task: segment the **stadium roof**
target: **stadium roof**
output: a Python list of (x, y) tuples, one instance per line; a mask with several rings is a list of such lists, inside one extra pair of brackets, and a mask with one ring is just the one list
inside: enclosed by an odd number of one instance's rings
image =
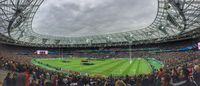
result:
[[(99, 13), (99, 15), (104, 17), (99, 17), (92, 20), (88, 20), (89, 18), (83, 17), (77, 19), (86, 19), (88, 21), (85, 22), (81, 20), (77, 20), (76, 24), (80, 25), (80, 22), (85, 23), (86, 26), (78, 26), (74, 24), (73, 25), (69, 24), (67, 30), (70, 27), (75, 27), (75, 29), (86, 28), (90, 26), (90, 30), (91, 29), (101, 28), (98, 30), (105, 29), (110, 29), (105, 32), (97, 31), (100, 33), (93, 34), (97, 32), (89, 33), (88, 32), (89, 36), (84, 35), (79, 32), (78, 35), (68, 34), (70, 35), (64, 35), (66, 37), (52, 36), (54, 35), (58, 35), (58, 33), (53, 34), (44, 30), (54, 31), (50, 30), (56, 26), (52, 25), (49, 25), (51, 20), (56, 23), (52, 18), (45, 17), (39, 16), (43, 12), (39, 12), (45, 7), (45, 1), (43, 5), (43, 0), (0, 0), (0, 19), (1, 23), (0, 24), (1, 40), (5, 40), (2, 42), (27, 46), (38, 46), (45, 47), (43, 46), (52, 47), (76, 47), (91, 46), (95, 46), (99, 44), (113, 44), (117, 43), (118, 44), (123, 45), (123, 43), (138, 43), (152, 42), (156, 40), (165, 40), (170, 37), (177, 36), (184, 34), (191, 31), (199, 29), (200, 23), (199, 19), (200, 11), (200, 0), (158, 0), (157, 8), (152, 8), (157, 10), (156, 16), (152, 23), (146, 23), (146, 20), (143, 21), (139, 16), (137, 21), (142, 21), (136, 25), (133, 24), (132, 28), (129, 27), (122, 32), (118, 30), (124, 27), (120, 27), (124, 25), (126, 26), (132, 23), (129, 21), (133, 17), (135, 17), (132, 11), (135, 9), (130, 5), (135, 3), (129, 3), (118, 0), (115, 3), (110, 0), (112, 3), (110, 4), (116, 4), (112, 9), (118, 9), (117, 7), (125, 8), (119, 11), (113, 10), (111, 10), (115, 13), (121, 14), (119, 17), (117, 14), (110, 14), (109, 10), (104, 9), (107, 14), (114, 16), (107, 16)], [(104, 18), (114, 20), (111, 22), (112, 26), (106, 26), (107, 22), (104, 21)], [(42, 26), (45, 26), (45, 28), (41, 27), (38, 27), (40, 24), (36, 24), (41, 18), (45, 19), (40, 21)], [(67, 9), (69, 15), (65, 18), (69, 18), (70, 14), (73, 14), (73, 10)], [(147, 16), (151, 18), (147, 18), (146, 15), (141, 15), (149, 21), (151, 20), (152, 16)], [(53, 12), (60, 10), (59, 6), (63, 6), (58, 4), (58, 9), (52, 12), (52, 15), (56, 15)], [(122, 19), (124, 21), (120, 24), (114, 22)], [(60, 28), (59, 27), (54, 29), (62, 32), (61, 28), (62, 29), (66, 27)], [(73, 7), (73, 4), (68, 6), (69, 2), (66, 6), (70, 8)], [(37, 15), (36, 13), (41, 4), (41, 8)], [(117, 4), (124, 4), (127, 6), (117, 6)], [(39, 34), (37, 29), (43, 28)], [(97, 11), (95, 10), (93, 11), (89, 10), (88, 13)], [(95, 26), (86, 24), (89, 22)], [(142, 7), (151, 6), (146, 4)], [(116, 28), (113, 32), (111, 28)], [(62, 36), (65, 34), (69, 33), (64, 33), (59, 36)], [(153, 3), (155, 1), (147, 0)], [(97, 16), (95, 15), (90, 16), (91, 18), (95, 18), (91, 16)], [(44, 21), (48, 21), (47, 25)], [(91, 8), (96, 6), (91, 5)], [(116, 19), (111, 17), (120, 18)], [(112, 8), (112, 5), (108, 5)], [(62, 21), (60, 19), (56, 21)], [(99, 20), (101, 22), (95, 22)], [(57, 26), (63, 26), (58, 24)], [(145, 27), (143, 25), (149, 25)], [(45, 32), (50, 34), (44, 34)], [(95, 1), (91, 4), (96, 3)], [(99, 11), (103, 13), (104, 11)], [(34, 23), (32, 22), (34, 18)], [(141, 22), (146, 24), (141, 24)], [(34, 26), (34, 31), (32, 30)], [(59, 2), (62, 3), (62, 0)], [(122, 13), (119, 12), (123, 11)], [(67, 1), (73, 1), (72, 0)]]

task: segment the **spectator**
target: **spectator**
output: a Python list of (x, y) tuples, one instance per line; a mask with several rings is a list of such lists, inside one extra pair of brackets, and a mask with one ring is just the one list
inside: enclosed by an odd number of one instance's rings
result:
[(11, 73), (10, 72), (8, 73), (7, 74), (4, 80), (3, 86), (11, 86), (12, 85), (11, 81), (12, 83)]

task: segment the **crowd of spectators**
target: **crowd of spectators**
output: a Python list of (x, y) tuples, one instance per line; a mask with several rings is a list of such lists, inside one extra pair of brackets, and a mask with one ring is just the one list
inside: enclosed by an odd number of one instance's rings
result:
[[(168, 52), (149, 54), (149, 52), (145, 54), (145, 52), (135, 52), (131, 54), (133, 54), (141, 56), (141, 53), (142, 54), (146, 56), (153, 57), (158, 60), (162, 61), (166, 66), (157, 70), (156, 70), (151, 74), (147, 75), (129, 76), (109, 76), (109, 77), (78, 75), (68, 74), (62, 73), (46, 70), (32, 64), (31, 65), (31, 60), (32, 58), (28, 56), (19, 56), (5, 55), (5, 54), (0, 56), (0, 69), (3, 70), (9, 70), (9, 71), (3, 82), (3, 86), (199, 86), (200, 84), (200, 53), (198, 52)], [(95, 54), (94, 56), (104, 57), (105, 56), (110, 54), (98, 54), (100, 55)], [(116, 55), (116, 57), (120, 57), (119, 54), (113, 54), (111, 55), (106, 57), (112, 57), (110, 56)], [(130, 54), (126, 52), (127, 57)]]

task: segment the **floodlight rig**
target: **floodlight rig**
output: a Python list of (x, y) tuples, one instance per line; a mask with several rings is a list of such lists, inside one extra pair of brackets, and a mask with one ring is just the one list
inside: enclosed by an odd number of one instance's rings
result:
[[(184, 0), (167, 0), (165, 1), (165, 5), (164, 9), (166, 10), (167, 16), (166, 20), (167, 20), (173, 25), (177, 27), (178, 30), (179, 28), (180, 33), (178, 34), (181, 34), (186, 30), (188, 26), (187, 23), (186, 12), (187, 8), (191, 5), (189, 4), (190, 5), (186, 6), (186, 2), (187, 4), (186, 0), (182, 1)], [(173, 9), (175, 11), (175, 15), (171, 14), (170, 11), (171, 10)], [(180, 24), (177, 20), (180, 20), (181, 22)]]
[[(9, 43), (15, 45), (27, 46), (46, 47), (75, 47), (73, 48), (82, 47), (101, 47), (123, 45), (131, 44), (128, 39), (131, 37), (130, 34), (134, 34), (130, 41), (132, 41), (131, 45), (143, 44), (148, 43), (157, 43), (165, 41), (176, 40), (175, 38), (178, 36), (180, 37), (188, 32), (196, 29), (199, 30), (200, 23), (199, 18), (200, 20), (200, 0), (158, 0), (158, 8), (156, 17), (154, 21), (148, 26), (144, 28), (136, 30), (126, 32), (92, 36), (92, 38), (88, 36), (82, 37), (58, 37), (49, 35), (45, 35), (34, 32), (32, 28), (33, 19), (39, 7), (44, 0), (0, 0), (0, 28), (1, 32), (0, 33), (1, 37), (5, 37), (4, 39), (6, 39), (5, 43)], [(42, 39), (48, 39), (47, 43), (46, 41), (41, 42)], [(10, 42), (6, 37), (7, 37), (13, 40)], [(185, 38), (193, 38), (188, 36)], [(127, 36), (127, 38), (124, 37)]]

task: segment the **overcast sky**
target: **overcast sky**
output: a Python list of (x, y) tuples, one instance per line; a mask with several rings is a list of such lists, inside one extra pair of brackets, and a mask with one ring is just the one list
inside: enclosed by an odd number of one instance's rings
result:
[(129, 31), (143, 28), (147, 26), (152, 23), (156, 15), (157, 7), (157, 0), (45, 0), (37, 12), (33, 21), (33, 30), (38, 33), (42, 34), (58, 36), (73, 37), (85, 36), (92, 35), (96, 35), (112, 33)]

